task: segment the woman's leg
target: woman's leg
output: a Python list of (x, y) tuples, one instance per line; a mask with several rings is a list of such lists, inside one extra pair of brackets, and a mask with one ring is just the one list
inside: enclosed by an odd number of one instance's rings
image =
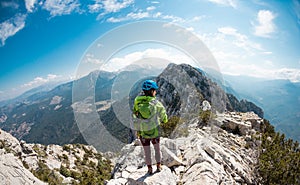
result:
[(151, 139), (151, 141), (154, 147), (155, 153), (155, 157), (157, 164), (160, 164), (161, 162), (161, 158), (160, 143), (160, 138), (158, 137), (159, 138), (155, 138)]
[(150, 140), (152, 139), (140, 138), (141, 142), (142, 143), (145, 155), (145, 162), (149, 168), (149, 164), (150, 166), (152, 165), (151, 162), (151, 155), (150, 144)]

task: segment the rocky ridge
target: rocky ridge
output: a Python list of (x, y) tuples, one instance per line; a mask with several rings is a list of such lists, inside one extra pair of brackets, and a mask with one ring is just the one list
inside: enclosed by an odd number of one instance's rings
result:
[[(123, 147), (118, 158), (109, 157), (113, 162), (115, 167), (111, 174), (110, 161), (105, 158), (91, 146), (75, 144), (70, 144), (62, 146), (52, 145), (29, 144), (23, 141), (19, 141), (8, 133), (1, 130), (0, 139), (0, 148), (1, 184), (44, 184), (52, 178), (58, 184), (72, 184), (80, 182), (80, 175), (88, 172), (83, 172), (82, 169), (89, 169), (99, 174), (95, 167), (106, 169), (106, 176), (102, 179), (109, 179), (112, 173), (112, 179), (106, 182), (108, 185), (121, 184), (207, 184), (256, 184), (256, 177), (255, 167), (258, 154), (257, 148), (260, 144), (258, 138), (263, 120), (252, 112), (243, 113), (235, 112), (226, 112), (218, 115), (210, 124), (203, 126), (199, 118), (195, 118), (184, 123), (187, 127), (189, 134), (185, 137), (178, 137), (173, 139), (165, 138), (161, 138), (161, 145), (163, 169), (160, 173), (156, 173), (150, 176), (145, 176), (147, 169), (144, 163), (144, 155), (142, 147), (139, 142), (134, 142)], [(46, 177), (41, 174), (40, 171), (47, 171)], [(96, 174), (90, 172), (92, 176)], [(235, 130), (239, 130), (238, 134)], [(102, 166), (98, 166), (101, 162)], [(153, 167), (155, 171), (155, 163)], [(154, 154), (153, 147), (152, 154)]]
[[(261, 143), (257, 140), (260, 130), (260, 126), (264, 121), (252, 112), (245, 113), (231, 112), (227, 112), (222, 114), (218, 114), (214, 125), (203, 126), (199, 127), (200, 118), (195, 118), (187, 122), (189, 134), (187, 137), (179, 137), (174, 139), (162, 138), (161, 143), (163, 170), (150, 176), (146, 176), (147, 168), (144, 163), (144, 155), (142, 146), (137, 142), (127, 145), (122, 149), (120, 158), (116, 160), (115, 168), (112, 179), (108, 181), (108, 185), (120, 185), (126, 184), (137, 185), (142, 184), (153, 185), (159, 184), (163, 185), (170, 184), (185, 184), (187, 185), (196, 184), (256, 184), (256, 178), (255, 167), (257, 160), (258, 152), (257, 148)], [(231, 132), (238, 127), (240, 131), (237, 135)], [(152, 146), (152, 154), (155, 153)], [(152, 155), (153, 163), (155, 161)], [(153, 167), (155, 171), (155, 163)]]
[(57, 184), (71, 184), (78, 183), (84, 180), (85, 177), (91, 180), (91, 176), (97, 178), (101, 178), (96, 175), (103, 174), (103, 179), (106, 179), (110, 177), (111, 166), (111, 162), (97, 152), (95, 148), (91, 146), (79, 144), (68, 144), (63, 146), (55, 145), (30, 144), (23, 141), (19, 141), (8, 133), (4, 131), (0, 130), (0, 184), (45, 184), (45, 182)]

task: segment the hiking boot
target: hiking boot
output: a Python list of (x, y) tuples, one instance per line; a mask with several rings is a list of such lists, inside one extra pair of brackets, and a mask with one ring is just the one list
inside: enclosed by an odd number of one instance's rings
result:
[(153, 170), (152, 167), (148, 167), (147, 175), (152, 175), (153, 174)]
[(157, 167), (156, 172), (161, 172), (162, 171), (162, 167), (161, 164), (157, 164)]

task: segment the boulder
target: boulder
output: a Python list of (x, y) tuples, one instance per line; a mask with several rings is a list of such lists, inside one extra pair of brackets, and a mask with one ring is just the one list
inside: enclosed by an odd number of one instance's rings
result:
[[(127, 170), (127, 168), (126, 167), (122, 173), (122, 177), (108, 181), (107, 185), (117, 185), (122, 184), (135, 185), (172, 185), (176, 184), (176, 177), (167, 166), (162, 166), (162, 171), (160, 172), (155, 172), (155, 173), (151, 175), (147, 175), (147, 168), (146, 166), (144, 167), (133, 171), (132, 172), (132, 167), (129, 167), (131, 170)], [(123, 174), (125, 171), (127, 175), (123, 176)], [(153, 169), (156, 170), (156, 166), (153, 166)]]
[(0, 185), (16, 184), (14, 185), (20, 184), (41, 185), (46, 184), (35, 177), (29, 170), (25, 168), (20, 160), (11, 153), (7, 153), (2, 149), (0, 149)]

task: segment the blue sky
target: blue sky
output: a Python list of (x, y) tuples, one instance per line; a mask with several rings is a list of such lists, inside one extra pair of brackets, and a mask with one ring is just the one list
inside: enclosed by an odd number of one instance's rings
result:
[[(197, 35), (206, 45), (216, 59), (222, 73), (237, 75), (246, 75), (274, 79), (288, 79), (294, 82), (300, 82), (300, 0), (271, 1), (251, 0), (247, 1), (241, 0), (191, 0), (187, 1), (179, 0), (150, 1), (146, 0), (94, 0), (90, 1), (76, 0), (0, 0), (0, 55), (1, 59), (0, 78), (0, 100), (13, 97), (29, 89), (45, 83), (63, 80), (72, 79), (76, 73), (77, 68), (88, 47), (99, 37), (117, 27), (132, 22), (144, 20), (160, 20), (174, 23), (183, 27)], [(154, 55), (181, 59), (185, 57), (175, 55), (163, 47), (148, 47), (116, 57), (115, 61), (138, 60), (141, 56)], [(91, 58), (88, 62), (98, 62)]]

